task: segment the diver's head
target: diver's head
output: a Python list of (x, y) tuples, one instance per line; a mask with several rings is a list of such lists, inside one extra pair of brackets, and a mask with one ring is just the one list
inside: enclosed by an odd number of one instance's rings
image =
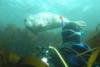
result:
[[(81, 31), (83, 27), (80, 25), (78, 24), (82, 24), (79, 22), (80, 23), (76, 22), (71, 22), (67, 24), (62, 28), (62, 35), (63, 43), (73, 42), (74, 43), (80, 43), (81, 41), (81, 34), (82, 32)], [(83, 24), (83, 21), (82, 23)]]

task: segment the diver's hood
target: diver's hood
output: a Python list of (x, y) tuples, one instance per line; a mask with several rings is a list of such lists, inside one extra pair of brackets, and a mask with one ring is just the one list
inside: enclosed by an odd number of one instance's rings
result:
[[(82, 31), (81, 33), (82, 28), (86, 25), (82, 24), (81, 26), (81, 22), (79, 22), (73, 21), (75, 22), (71, 22), (65, 25), (62, 29), (62, 35), (63, 43), (69, 42), (80, 43), (81, 39), (81, 37)], [(79, 24), (78, 25), (78, 23), (79, 23)]]

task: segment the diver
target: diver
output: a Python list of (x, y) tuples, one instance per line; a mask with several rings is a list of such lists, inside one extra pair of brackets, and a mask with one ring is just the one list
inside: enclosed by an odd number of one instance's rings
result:
[[(88, 54), (88, 56), (86, 55), (79, 56), (78, 54), (79, 54), (86, 51), (90, 51), (92, 49), (87, 45), (83, 44), (81, 38), (82, 40), (82, 30), (81, 21), (79, 22), (75, 21), (71, 21), (73, 22), (68, 23), (64, 26), (62, 26), (62, 41), (63, 41), (61, 46), (60, 51), (66, 62), (70, 64), (68, 65), (71, 67), (82, 67), (87, 65), (87, 61), (89, 56), (90, 53), (86, 53)], [(63, 19), (62, 22), (63, 24)]]
[[(53, 63), (55, 65), (50, 67), (86, 67), (88, 58), (91, 52), (91, 48), (87, 45), (83, 44), (81, 38), (82, 40), (82, 30), (84, 26), (83, 25), (83, 24), (86, 25), (84, 22), (80, 21), (75, 21), (69, 22), (65, 25), (63, 24), (64, 22), (63, 21), (63, 17), (59, 17), (61, 18), (62, 26), (61, 24), (62, 28), (62, 33), (61, 31), (62, 37), (62, 44), (59, 46), (57, 48), (58, 51), (62, 57), (59, 57), (64, 59), (61, 61), (58, 56), (57, 54), (54, 54), (58, 52), (54, 51), (56, 52), (53, 51), (52, 50), (50, 55), (52, 56), (52, 59), (50, 60), (52, 64)], [(84, 52), (86, 51), (90, 51), (82, 55), (79, 55)], [(64, 64), (65, 62), (65, 66)]]
[[(56, 47), (50, 46), (50, 50), (49, 48), (46, 50), (50, 52), (46, 53), (45, 57), (48, 58), (48, 62), (50, 67), (86, 67), (88, 60), (89, 57), (91, 53), (91, 48), (87, 45), (83, 44), (81, 38), (82, 40), (82, 30), (86, 24), (84, 23), (86, 22), (80, 21), (64, 22), (63, 19), (62, 15), (60, 18), (62, 23), (61, 25), (62, 29), (62, 33), (61, 31), (62, 37), (62, 44), (59, 46), (55, 48)], [(81, 53), (85, 53), (83, 52), (86, 52), (86, 53), (81, 55)], [(88, 52), (85, 51), (89, 51), (90, 52)], [(62, 24), (65, 23), (67, 24)]]

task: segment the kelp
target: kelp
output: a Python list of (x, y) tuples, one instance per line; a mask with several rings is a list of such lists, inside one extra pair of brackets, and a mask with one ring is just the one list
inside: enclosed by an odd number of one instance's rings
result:
[(13, 24), (8, 24), (10, 25), (6, 25), (5, 27), (0, 28), (0, 49), (5, 49), (6, 50), (13, 51), (20, 54), (21, 55), (28, 55), (34, 53), (36, 56), (38, 52), (39, 53), (40, 53), (38, 49), (36, 48), (39, 47), (49, 47), (47, 46), (51, 43), (56, 43), (55, 47), (56, 46), (60, 43), (61, 43), (61, 37), (60, 33), (54, 32), (55, 30), (46, 31), (38, 33), (39, 34), (34, 34), (34, 33), (25, 28), (20, 28)]
[[(92, 49), (97, 49), (98, 53), (97, 53), (97, 56), (95, 56), (96, 54), (95, 50), (93, 50), (93, 54), (90, 56), (90, 60), (89, 63), (91, 63), (89, 66), (93, 65), (94, 63), (93, 62), (100, 64), (100, 24), (97, 25), (96, 29), (91, 32), (89, 32), (88, 36), (85, 38), (85, 43), (88, 44)], [(93, 60), (93, 62), (91, 60)], [(94, 55), (95, 54), (95, 55)], [(93, 60), (94, 59), (94, 60)], [(92, 63), (93, 63), (93, 64)]]
[(44, 63), (40, 60), (40, 59), (33, 55), (27, 56), (23, 57), (25, 56), (21, 56), (17, 54), (14, 52), (2, 50), (0, 50), (0, 67), (49, 67)]
[(2, 28), (1, 30), (0, 28), (0, 49), (4, 49), (12, 51), (16, 51), (16, 52), (21, 54), (24, 55), (25, 53), (26, 51), (26, 53), (31, 52), (32, 52), (33, 49), (35, 45), (36, 39), (34, 38), (36, 38), (34, 34), (29, 32), (25, 29), (19, 28), (15, 26), (17, 25), (14, 25), (10, 24), (12, 25), (7, 25), (7, 26)]
[(93, 48), (100, 47), (100, 28), (98, 31), (97, 29), (88, 33), (87, 37), (85, 37), (85, 43), (86, 43)]
[(21, 59), (17, 65), (20, 65), (17, 67), (23, 67), (23, 65), (30, 65), (34, 67), (48, 67), (48, 65), (47, 65), (38, 58), (36, 56), (32, 55), (29, 55), (31, 56), (27, 56), (22, 58)]

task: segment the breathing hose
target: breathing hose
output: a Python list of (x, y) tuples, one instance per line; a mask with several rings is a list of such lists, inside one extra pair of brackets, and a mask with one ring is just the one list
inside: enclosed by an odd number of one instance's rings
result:
[(60, 53), (55, 47), (51, 46), (49, 46), (49, 48), (55, 51), (59, 57), (60, 59), (63, 63), (65, 67), (69, 67), (67, 63), (65, 61)]

